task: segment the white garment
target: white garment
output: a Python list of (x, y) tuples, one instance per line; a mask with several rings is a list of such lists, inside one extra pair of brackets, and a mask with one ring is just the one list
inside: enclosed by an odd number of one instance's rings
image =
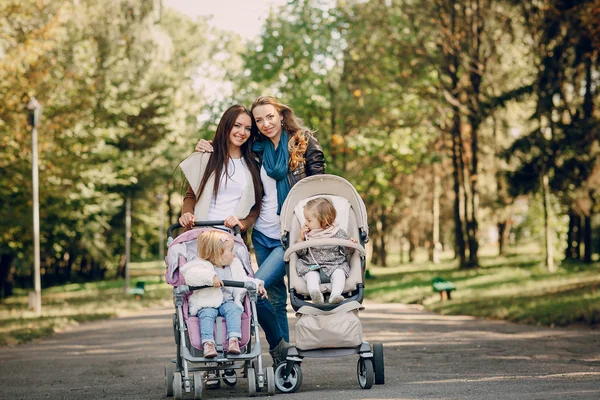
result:
[(272, 178), (268, 176), (266, 171), (262, 165), (260, 174), (264, 192), (260, 213), (258, 218), (255, 224), (255, 228), (260, 232), (266, 236), (273, 239), (280, 239), (280, 219), (277, 213), (278, 204), (277, 199), (277, 192), (276, 181)]
[[(223, 170), (219, 186), (217, 197), (211, 196), (211, 200), (207, 216), (207, 220), (223, 220), (231, 215), (235, 215), (235, 210), (239, 203), (247, 183), (247, 178), (246, 173), (247, 169), (243, 159), (230, 159), (228, 165), (228, 178)], [(213, 187), (205, 187), (205, 190), (213, 191)]]
[[(192, 286), (212, 286), (214, 276), (217, 275), (217, 269), (209, 261), (198, 258), (185, 264), (180, 268), (187, 285)], [(223, 293), (222, 288), (209, 287), (207, 288), (196, 290), (188, 299), (190, 315), (196, 315), (201, 308), (206, 307), (218, 308), (223, 302)], [(229, 270), (228, 275), (230, 275), (232, 280), (246, 282), (250, 281), (254, 282), (257, 286), (264, 285), (262, 280), (247, 276), (242, 263), (236, 257), (230, 266), (224, 268)], [(243, 309), (242, 302), (247, 292), (245, 288), (233, 288), (233, 293), (234, 303), (241, 309)]]
[[(213, 193), (212, 189), (214, 186), (214, 174), (211, 174), (205, 186), (208, 190), (204, 190), (199, 196), (198, 190), (206, 168), (210, 159), (211, 153), (207, 153), (194, 152), (190, 156), (180, 163), (180, 167), (193, 190), (195, 195), (199, 197), (194, 207), (194, 214), (198, 221), (206, 221)], [(233, 214), (240, 219), (246, 218), (255, 202), (254, 186), (249, 168), (244, 168), (246, 173), (246, 185)]]

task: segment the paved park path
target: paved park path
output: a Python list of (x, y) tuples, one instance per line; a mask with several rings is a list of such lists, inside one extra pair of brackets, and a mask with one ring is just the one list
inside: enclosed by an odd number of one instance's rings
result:
[[(365, 302), (366, 310), (361, 313), (365, 341), (385, 343), (386, 384), (367, 390), (361, 390), (356, 381), (356, 356), (330, 359), (306, 359), (303, 363), (304, 381), (298, 393), (285, 395), (279, 394), (275, 398), (296, 399), (576, 399), (600, 399), (600, 331), (587, 329), (555, 329), (526, 326), (461, 316), (440, 316), (406, 305), (376, 304)], [(171, 326), (172, 308), (165, 304), (164, 308), (148, 310), (142, 314), (105, 321), (87, 323), (47, 339), (16, 347), (0, 347), (0, 399), (164, 399), (163, 367), (174, 355), (173, 332)], [(246, 398), (247, 382), (241, 378), (236, 387), (205, 391), (203, 398)], [(267, 355), (264, 360), (270, 364), (270, 359)]]

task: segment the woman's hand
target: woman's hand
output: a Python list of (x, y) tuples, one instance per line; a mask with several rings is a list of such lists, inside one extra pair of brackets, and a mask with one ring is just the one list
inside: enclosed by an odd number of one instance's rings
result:
[(214, 142), (212, 140), (208, 141), (204, 139), (201, 139), (197, 144), (195, 148), (196, 153), (197, 152), (213, 152), (212, 142)]
[(261, 298), (268, 298), (267, 292), (263, 285), (259, 285), (258, 290), (257, 288), (258, 294), (262, 295), (261, 296)]
[(218, 288), (222, 286), (223, 286), (223, 282), (221, 281), (217, 275), (216, 274), (213, 278), (213, 287)]
[(181, 226), (187, 229), (189, 229), (193, 228), (194, 223), (196, 219), (195, 215), (191, 213), (187, 212), (186, 212), (179, 218), (179, 222)]
[(241, 223), (237, 217), (233, 215), (231, 215), (224, 220), (224, 225), (228, 228), (233, 229), (237, 224), (243, 232), (245, 230), (245, 226)]

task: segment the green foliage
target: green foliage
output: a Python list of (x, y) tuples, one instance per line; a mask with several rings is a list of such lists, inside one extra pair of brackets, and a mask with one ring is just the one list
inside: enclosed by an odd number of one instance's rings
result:
[[(0, 221), (6, 228), (0, 234), (0, 254), (7, 256), (0, 268), (0, 287), (9, 274), (19, 282), (21, 277), (28, 281), (32, 263), (30, 134), (23, 108), (28, 96), (35, 95), (43, 106), (43, 114), (39, 130), (41, 251), (43, 284), (82, 279), (99, 278), (119, 264), (124, 248), (124, 197), (133, 196), (132, 253), (149, 255), (156, 250), (157, 222), (156, 195), (170, 190), (167, 185), (177, 165), (190, 151), (198, 129), (196, 118), (204, 105), (199, 93), (193, 88), (193, 77), (200, 64), (210, 59), (211, 33), (204, 21), (195, 21), (167, 10), (157, 22), (151, 1), (99, 1), (62, 2), (29, 1), (3, 1), (0, 11), (3, 32), (0, 38), (0, 95), (4, 100), (0, 106), (0, 141), (3, 151), (0, 167), (10, 173), (0, 176)], [(17, 269), (9, 273), (12, 264)]]

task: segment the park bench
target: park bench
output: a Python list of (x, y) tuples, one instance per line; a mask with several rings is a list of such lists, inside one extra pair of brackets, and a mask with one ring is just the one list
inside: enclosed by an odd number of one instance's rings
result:
[(453, 283), (446, 280), (440, 277), (436, 277), (432, 279), (432, 286), (434, 292), (439, 292), (441, 297), (442, 301), (451, 299), (451, 292), (457, 288)]
[(128, 293), (135, 295), (136, 299), (141, 299), (145, 292), (145, 281), (137, 281), (135, 287), (136, 288), (131, 288)]

